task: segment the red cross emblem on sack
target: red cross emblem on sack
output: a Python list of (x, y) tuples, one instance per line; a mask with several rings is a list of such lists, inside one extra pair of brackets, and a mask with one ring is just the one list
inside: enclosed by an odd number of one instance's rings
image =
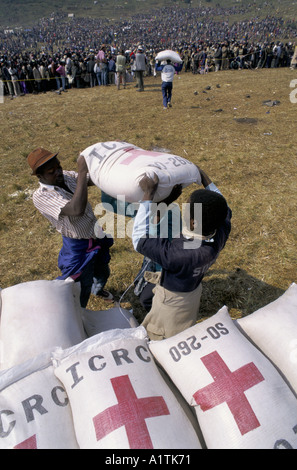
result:
[(200, 405), (202, 411), (206, 411), (226, 402), (230, 410), (242, 435), (247, 433), (260, 426), (260, 424), (244, 392), (263, 381), (264, 377), (253, 363), (246, 364), (232, 373), (220, 356), (216, 351), (201, 358), (203, 363), (215, 381), (199, 390), (193, 395), (197, 405)]
[(121, 164), (125, 165), (129, 165), (132, 162), (139, 156), (145, 156), (143, 155), (150, 157), (160, 157), (160, 152), (156, 152), (150, 151), (140, 150), (133, 148), (128, 148), (123, 150), (126, 152), (128, 152), (132, 155), (130, 155), (121, 162)]
[(125, 427), (129, 443), (131, 449), (152, 449), (153, 447), (149, 432), (145, 420), (149, 418), (170, 414), (167, 406), (163, 397), (159, 396), (142, 398), (138, 398), (133, 388), (128, 375), (125, 375), (111, 379), (111, 383), (119, 404), (110, 407), (93, 418), (97, 441), (101, 439), (113, 431), (125, 425)]
[(29, 449), (37, 449), (36, 435), (34, 435), (29, 438), (14, 446), (14, 449), (22, 449), (20, 450)]

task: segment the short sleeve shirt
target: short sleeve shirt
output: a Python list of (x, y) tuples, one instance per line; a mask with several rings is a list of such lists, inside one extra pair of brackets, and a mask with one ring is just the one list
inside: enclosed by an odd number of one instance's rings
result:
[(69, 188), (69, 192), (57, 186), (46, 185), (41, 182), (38, 189), (33, 193), (33, 200), (34, 206), (38, 209), (41, 214), (47, 218), (55, 229), (62, 235), (70, 238), (83, 239), (96, 238), (95, 231), (95, 225), (97, 221), (90, 204), (88, 202), (84, 214), (81, 216), (66, 216), (60, 214), (61, 210), (72, 198), (76, 188), (77, 182), (77, 173), (73, 171), (63, 171), (65, 184)]

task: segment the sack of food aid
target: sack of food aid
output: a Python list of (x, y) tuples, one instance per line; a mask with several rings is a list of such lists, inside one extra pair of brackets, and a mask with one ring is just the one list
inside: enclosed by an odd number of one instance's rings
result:
[(50, 353), (44, 353), (17, 366), (0, 372), (0, 449), (78, 449), (69, 401), (63, 386), (54, 373)]
[(182, 60), (179, 54), (176, 52), (172, 50), (162, 50), (164, 51), (160, 51), (155, 58), (156, 61), (164, 61), (169, 60), (174, 63), (182, 63)]
[(276, 368), (238, 329), (229, 315), (227, 307), (223, 307), (219, 312), (208, 319), (170, 338), (160, 341), (151, 341), (148, 345), (155, 358), (166, 371), (189, 404), (195, 408), (198, 421), (207, 447), (211, 449), (252, 449), (297, 448), (297, 399)]
[(0, 328), (0, 339), (1, 349), (0, 366), (1, 370), (10, 368), (54, 347), (59, 346), (67, 348), (80, 342), (86, 338), (82, 322), (79, 295), (80, 288), (79, 284), (72, 281), (54, 280), (39, 280), (22, 283), (3, 289), (1, 293), (2, 303), (2, 308)]
[(95, 311), (87, 309), (82, 309), (82, 319), (84, 327), (88, 337), (93, 336), (102, 332), (114, 329), (119, 329), (134, 328), (140, 325), (133, 314), (133, 313), (128, 310), (123, 308), (119, 305), (103, 311)]
[(153, 151), (147, 151), (129, 143), (118, 141), (111, 141), (109, 142), (100, 142), (90, 146), (80, 153), (85, 157), (88, 168), (90, 177), (94, 184), (104, 192), (115, 199), (124, 200), (130, 203), (137, 203), (142, 199), (143, 193), (139, 185), (139, 181), (146, 175), (153, 177), (155, 172), (159, 179), (158, 187), (154, 198), (154, 202), (159, 202), (166, 198), (171, 192), (174, 185), (181, 184), (185, 187), (193, 183), (201, 184), (201, 178), (199, 170), (196, 165), (183, 157), (171, 154)]
[(279, 298), (249, 315), (240, 319), (235, 322), (243, 332), (273, 363), (283, 375), (297, 395), (297, 284), (293, 283)]
[(87, 339), (79, 345), (66, 350), (56, 349), (53, 353), (53, 361), (56, 376), (63, 383), (70, 401), (77, 440), (80, 448), (87, 449), (200, 449), (201, 445), (194, 427), (176, 398), (161, 376), (148, 349), (145, 329), (141, 326), (137, 328), (110, 330)]

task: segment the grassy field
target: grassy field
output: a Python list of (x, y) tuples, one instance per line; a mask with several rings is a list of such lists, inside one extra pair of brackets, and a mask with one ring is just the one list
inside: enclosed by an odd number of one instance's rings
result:
[[(212, 267), (204, 280), (201, 308), (202, 319), (215, 314), (220, 307), (227, 305), (233, 319), (246, 315), (280, 296), (296, 279), (296, 120), (297, 104), (290, 102), (290, 84), (297, 74), (289, 69), (266, 69), (262, 70), (229, 71), (199, 75), (182, 73), (174, 78), (173, 107), (165, 112), (162, 107), (161, 78), (145, 77), (145, 93), (137, 93), (132, 82), (126, 89), (118, 91), (115, 86), (86, 89), (73, 89), (61, 95), (52, 92), (38, 95), (29, 95), (12, 100), (6, 99), (0, 106), (1, 129), (0, 190), (1, 215), (0, 220), (1, 242), (0, 287), (4, 288), (22, 282), (40, 279), (53, 279), (60, 274), (56, 264), (62, 238), (34, 208), (30, 194), (39, 185), (27, 165), (26, 156), (34, 148), (40, 146), (58, 152), (64, 169), (75, 170), (78, 153), (95, 142), (121, 139), (147, 149), (158, 147), (168, 149), (173, 153), (187, 158), (200, 166), (209, 174), (225, 196), (233, 212), (233, 226), (231, 236), (217, 263)], [(133, 281), (141, 265), (142, 257), (133, 250), (131, 238), (117, 239), (112, 249), (111, 276), (107, 286), (118, 299)], [(143, 312), (131, 287), (122, 300), (122, 307), (133, 308), (137, 318), (141, 320)], [(89, 195), (93, 208), (100, 200), (100, 190), (95, 187), (90, 189)], [(97, 310), (110, 307), (95, 298), (91, 298), (88, 307)], [(185, 202), (193, 187), (185, 189), (178, 202)], [(272, 100), (278, 103), (271, 107), (263, 104), (264, 100)]]

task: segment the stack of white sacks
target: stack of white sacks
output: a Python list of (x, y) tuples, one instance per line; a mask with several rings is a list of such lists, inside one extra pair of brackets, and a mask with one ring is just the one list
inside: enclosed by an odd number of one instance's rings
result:
[(144, 328), (138, 325), (132, 314), (119, 306), (106, 311), (92, 312), (79, 306), (79, 284), (71, 281), (41, 281), (24, 283), (4, 289), (0, 293), (1, 301), (0, 336), (1, 343), (0, 402), (0, 448), (39, 449), (230, 449), (252, 449), (297, 448), (297, 285), (293, 283), (279, 299), (238, 321), (232, 321), (226, 306), (210, 318), (171, 338), (161, 341), (149, 341)]

